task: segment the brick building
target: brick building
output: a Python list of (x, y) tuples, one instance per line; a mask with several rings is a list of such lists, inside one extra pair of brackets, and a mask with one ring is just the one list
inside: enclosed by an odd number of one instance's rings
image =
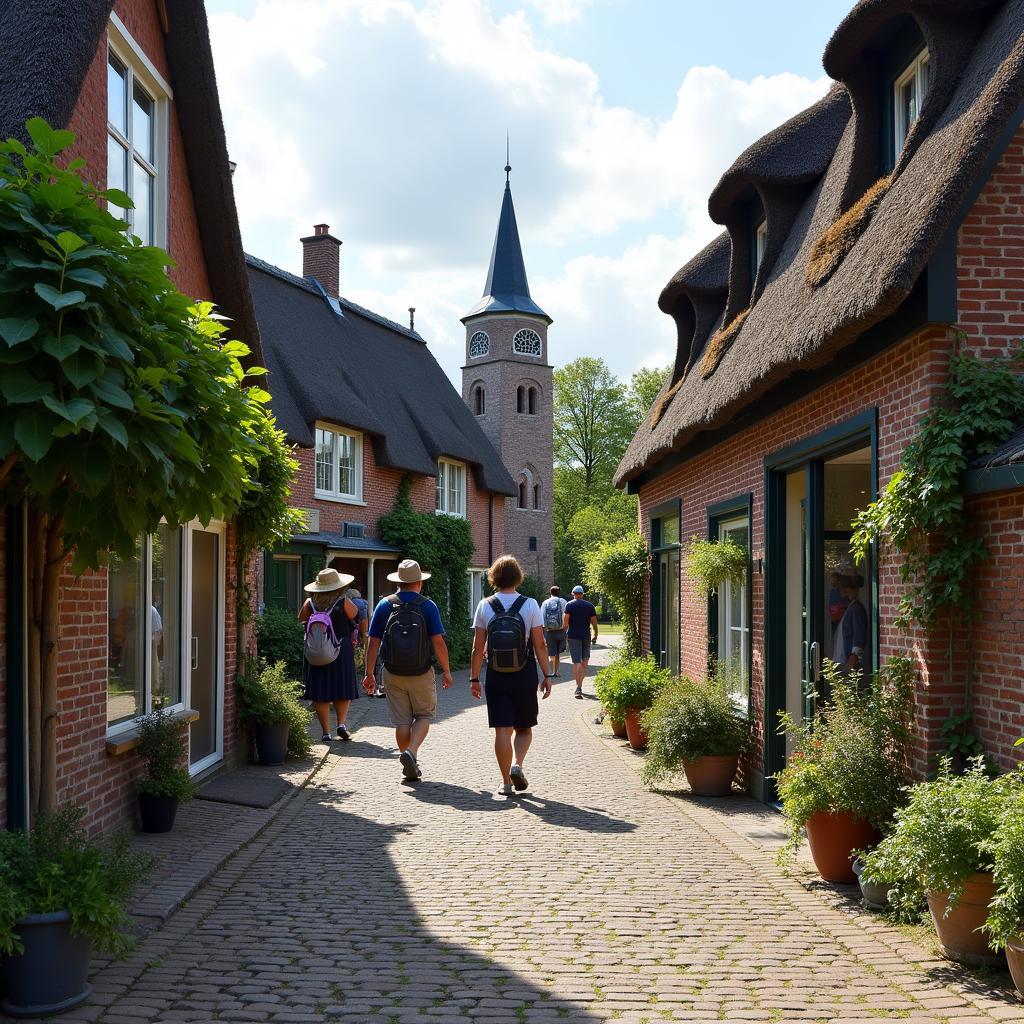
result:
[[(893, 475), (922, 415), (944, 398), (948, 360), (957, 343), (985, 358), (1007, 354), (1024, 329), (1024, 9), (1014, 2), (861, 1), (838, 28), (823, 59), (836, 84), (825, 98), (753, 144), (724, 175), (709, 199), (710, 214), (726, 231), (675, 274), (658, 303), (678, 324), (678, 350), (672, 376), (618, 468), (617, 483), (640, 496), (640, 526), (651, 543), (652, 572), (643, 625), (645, 645), (671, 670), (702, 678), (714, 662), (729, 669), (739, 707), (752, 713), (757, 733), (746, 776), (754, 793), (772, 799), (771, 775), (785, 764), (785, 742), (775, 730), (779, 710), (800, 718), (814, 711), (808, 697), (837, 644), (832, 572), (864, 578), (860, 596), (869, 625), (861, 663), (868, 671), (896, 653), (911, 652), (918, 664), (916, 772), (925, 773), (942, 747), (940, 724), (953, 714), (970, 710), (987, 751), (1006, 769), (1018, 761), (1012, 741), (1024, 732), (1024, 606), (1021, 577), (1024, 488), (1021, 435), (969, 472), (965, 492), (991, 557), (976, 579), (981, 612), (972, 634), (902, 632), (893, 624), (902, 587), (895, 555), (851, 565), (851, 521)], [(706, 599), (681, 570), (692, 537), (735, 540), (749, 551), (747, 579)]]
[(303, 240), (303, 277), (296, 276), (250, 256), (248, 261), (251, 289), (259, 322), (274, 415), (296, 449), (300, 466), (294, 486), (292, 504), (307, 511), (307, 532), (295, 536), (286, 548), (266, 553), (264, 599), (267, 606), (297, 609), (304, 585), (325, 563), (356, 577), (354, 585), (372, 602), (394, 588), (385, 580), (403, 554), (380, 540), (378, 520), (393, 509), (403, 478), (408, 476), (412, 503), (418, 511), (444, 513), (469, 519), (476, 550), (470, 570), (472, 607), (483, 594), (485, 569), (503, 550), (506, 497), (514, 493), (514, 485), (497, 454), (419, 334), (340, 297), (340, 243), (323, 223)]
[(463, 368), (463, 398), (515, 482), (515, 493), (505, 501), (503, 550), (516, 556), (527, 574), (536, 578), (545, 589), (553, 583), (553, 370), (548, 361), (547, 330), (552, 321), (530, 296), (508, 176), (511, 168), (506, 166), (506, 184), (483, 297), (462, 320), (466, 328), (466, 363)]
[[(0, 22), (0, 135), (24, 137), (24, 122), (36, 114), (77, 134), (72, 154), (86, 159), (83, 174), (103, 187), (118, 187), (132, 195), (131, 230), (145, 242), (165, 248), (174, 261), (169, 275), (185, 294), (213, 300), (233, 320), (232, 333), (259, 354), (259, 342), (245, 271), (205, 13), (200, 0), (167, 4), (161, 0), (84, 0), (73, 5), (52, 0), (31, 0), (8, 11)], [(239, 746), (233, 695), (236, 587), (231, 523), (191, 524), (140, 538), (135, 558), (113, 560), (108, 570), (75, 577), (66, 571), (61, 582), (57, 740), (58, 798), (87, 806), (87, 825), (94, 830), (122, 822), (131, 812), (140, 763), (134, 752), (137, 716), (159, 705), (189, 720), (189, 766), (196, 775), (231, 759)], [(27, 681), (23, 638), (27, 615), (24, 558), (27, 513), (22, 507), (0, 507), (0, 772), (0, 826), (27, 821)]]

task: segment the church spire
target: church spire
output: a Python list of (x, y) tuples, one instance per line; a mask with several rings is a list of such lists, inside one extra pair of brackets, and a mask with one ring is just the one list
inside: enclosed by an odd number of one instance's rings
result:
[(483, 296), (476, 306), (463, 318), (463, 322), (473, 317), (492, 313), (517, 312), (542, 317), (550, 324), (551, 318), (531, 299), (512, 198), (509, 177), (511, 169), (509, 159), (507, 138), (506, 161), (506, 182), (496, 234)]

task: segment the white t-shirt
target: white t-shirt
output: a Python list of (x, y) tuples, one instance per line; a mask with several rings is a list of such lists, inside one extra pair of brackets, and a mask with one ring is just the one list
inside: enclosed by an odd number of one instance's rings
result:
[[(528, 597), (518, 613), (523, 620), (528, 634), (536, 627), (543, 628), (543, 620), (539, 606), (535, 599)], [(494, 615), (494, 610), (489, 604), (491, 597), (481, 601), (477, 607), (474, 618), (474, 627), (486, 629)], [(495, 595), (506, 610), (521, 596), (516, 592), (508, 594), (500, 593)]]

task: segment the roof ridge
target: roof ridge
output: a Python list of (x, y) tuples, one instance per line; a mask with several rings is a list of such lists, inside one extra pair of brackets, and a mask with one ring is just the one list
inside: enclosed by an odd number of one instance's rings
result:
[(251, 254), (246, 251), (245, 256), (246, 263), (256, 269), (260, 270), (303, 289), (313, 294), (319, 294), (315, 286), (307, 279), (294, 274)]
[(338, 297), (341, 305), (347, 307), (357, 314), (379, 323), (408, 337), (426, 345), (426, 340), (417, 332), (360, 305), (344, 297)]

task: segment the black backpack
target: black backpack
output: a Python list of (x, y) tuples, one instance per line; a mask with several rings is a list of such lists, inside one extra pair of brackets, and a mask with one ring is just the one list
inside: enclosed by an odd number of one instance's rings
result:
[(431, 667), (431, 645), (425, 618), (421, 607), (427, 600), (419, 593), (409, 602), (402, 601), (395, 593), (388, 598), (392, 608), (384, 630), (381, 649), (384, 666), (389, 673), (400, 676), (413, 676), (423, 674)]
[(528, 599), (521, 594), (512, 605), (506, 610), (496, 595), (489, 602), (494, 614), (487, 628), (488, 665), (491, 670), (503, 673), (513, 673), (521, 671), (527, 664), (528, 657), (527, 634), (525, 623), (518, 613)]

